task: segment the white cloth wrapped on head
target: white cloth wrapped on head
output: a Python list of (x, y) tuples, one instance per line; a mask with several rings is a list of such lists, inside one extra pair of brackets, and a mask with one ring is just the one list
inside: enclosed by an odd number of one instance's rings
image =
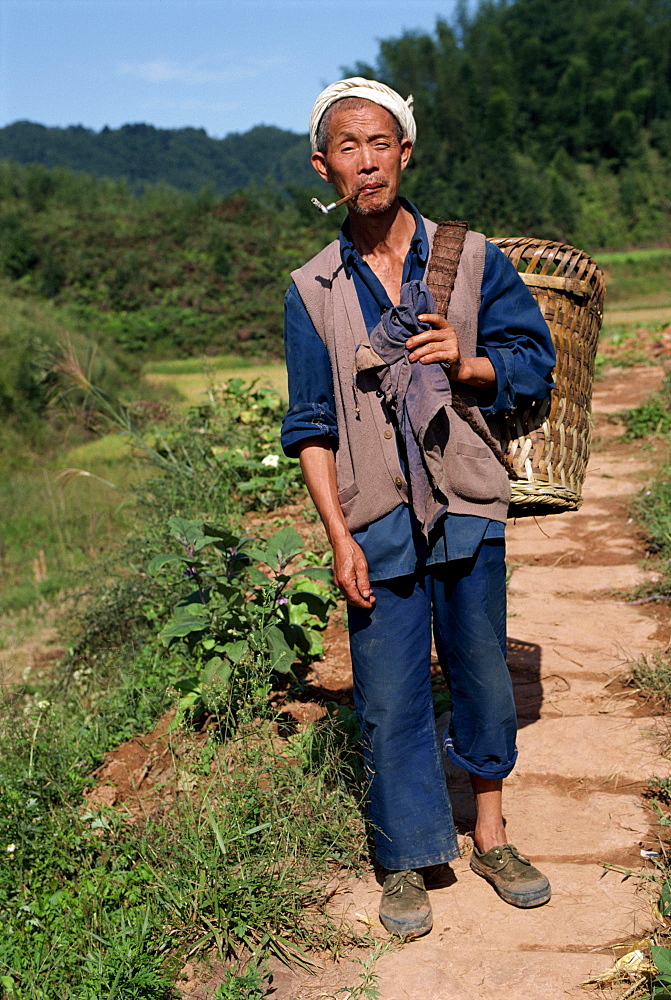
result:
[(313, 153), (317, 148), (317, 131), (322, 117), (328, 108), (336, 102), (345, 98), (361, 98), (374, 102), (387, 110), (397, 119), (403, 130), (403, 137), (411, 140), (414, 145), (416, 138), (416, 126), (412, 111), (413, 103), (412, 94), (405, 100), (395, 91), (383, 83), (359, 77), (353, 77), (333, 83), (320, 93), (315, 102), (310, 117), (310, 138)]

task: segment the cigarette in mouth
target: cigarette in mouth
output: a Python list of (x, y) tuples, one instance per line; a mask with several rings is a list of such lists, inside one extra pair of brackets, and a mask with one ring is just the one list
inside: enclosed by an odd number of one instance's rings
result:
[(359, 190), (355, 190), (342, 198), (325, 206), (316, 198), (311, 199), (312, 204), (320, 211), (324, 214), (328, 214), (333, 210), (343, 204), (351, 200), (359, 194)]

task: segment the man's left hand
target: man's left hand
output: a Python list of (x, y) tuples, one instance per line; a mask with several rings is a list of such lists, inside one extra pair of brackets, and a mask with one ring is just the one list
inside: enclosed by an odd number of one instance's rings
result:
[(450, 374), (453, 375), (452, 368), (458, 368), (460, 357), (459, 345), (456, 331), (453, 325), (444, 317), (439, 314), (420, 314), (417, 318), (422, 322), (431, 324), (433, 328), (424, 332), (413, 336), (407, 340), (406, 345), (410, 352), (409, 357), (410, 362), (420, 361), (422, 364), (437, 363), (449, 364), (451, 370)]
[(496, 385), (495, 369), (488, 357), (462, 358), (455, 327), (439, 314), (418, 314), (419, 321), (432, 324), (432, 329), (413, 336), (406, 341), (410, 361), (424, 364), (441, 363), (447, 367), (449, 380), (479, 387), (489, 388)]

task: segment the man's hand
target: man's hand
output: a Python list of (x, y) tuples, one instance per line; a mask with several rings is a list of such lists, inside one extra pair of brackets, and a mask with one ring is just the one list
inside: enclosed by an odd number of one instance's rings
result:
[(333, 567), (334, 581), (348, 602), (353, 605), (365, 609), (370, 609), (374, 606), (375, 598), (369, 582), (367, 561), (361, 548), (349, 534), (333, 541)]
[(433, 328), (407, 339), (406, 346), (410, 352), (409, 361), (423, 364), (442, 363), (447, 367), (450, 380), (477, 387), (489, 388), (496, 384), (496, 373), (488, 357), (461, 357), (456, 329), (441, 314), (419, 314), (417, 318), (422, 322), (431, 323)]
[(368, 610), (374, 606), (375, 600), (369, 581), (367, 561), (361, 548), (353, 539), (345, 521), (338, 499), (335, 457), (330, 442), (324, 438), (309, 438), (300, 444), (300, 459), (303, 475), (309, 491), (322, 520), (333, 551), (333, 567), (334, 581), (350, 604)]
[(417, 318), (422, 322), (432, 324), (433, 329), (415, 335), (407, 340), (406, 345), (410, 352), (409, 357), (410, 362), (420, 361), (423, 365), (438, 362), (458, 367), (460, 360), (460, 350), (456, 331), (452, 324), (444, 317), (439, 314), (420, 314)]

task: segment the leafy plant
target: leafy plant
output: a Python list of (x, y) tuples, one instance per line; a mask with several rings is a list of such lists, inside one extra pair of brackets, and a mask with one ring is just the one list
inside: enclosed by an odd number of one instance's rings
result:
[(655, 945), (651, 945), (650, 949), (652, 959), (658, 971), (657, 975), (652, 982), (650, 996), (651, 1000), (671, 1000), (671, 948)]
[[(317, 567), (305, 567), (291, 574), (286, 569), (303, 548), (302, 540), (293, 528), (284, 528), (265, 541), (238, 537), (229, 531), (198, 521), (175, 517), (169, 519), (170, 531), (183, 550), (177, 554), (157, 555), (147, 567), (152, 575), (174, 568), (194, 589), (181, 597), (158, 635), (165, 646), (182, 641), (186, 644), (191, 674), (174, 682), (181, 695), (178, 718), (199, 716), (207, 707), (236, 714), (236, 706), (242, 702), (263, 705), (268, 697), (271, 671), (287, 673), (296, 660), (308, 661), (321, 650), (315, 634), (325, 626), (332, 602), (317, 592), (317, 588), (295, 589), (297, 580), (309, 588), (309, 578), (329, 581), (331, 571)], [(265, 565), (265, 574), (252, 561)]]

